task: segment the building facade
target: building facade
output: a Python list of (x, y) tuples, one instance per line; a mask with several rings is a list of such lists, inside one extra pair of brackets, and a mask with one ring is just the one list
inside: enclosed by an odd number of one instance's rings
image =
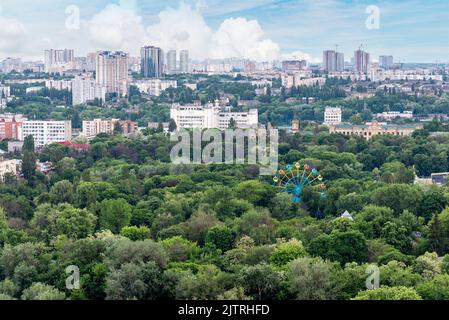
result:
[(96, 82), (98, 86), (105, 87), (108, 93), (117, 93), (118, 95), (127, 96), (128, 66), (128, 54), (123, 52), (102, 51), (96, 54)]
[(323, 52), (323, 70), (327, 72), (344, 71), (344, 54), (333, 50), (327, 50)]
[(173, 88), (177, 88), (177, 81), (175, 80), (170, 80), (152, 79), (148, 79), (146, 80), (142, 80), (134, 81), (132, 84), (136, 86), (139, 90), (141, 93), (145, 93), (150, 95), (153, 96), (160, 96), (163, 91), (166, 90), (171, 87)]
[(177, 54), (176, 50), (169, 50), (167, 54), (167, 73), (176, 73), (177, 71)]
[(22, 136), (22, 122), (27, 119), (20, 114), (2, 114), (0, 117), (0, 140), (8, 139), (9, 140), (20, 140)]
[(390, 125), (383, 123), (373, 122), (371, 123), (367, 123), (363, 125), (341, 124), (335, 125), (331, 125), (329, 131), (332, 135), (333, 134), (337, 133), (345, 135), (353, 135), (362, 137), (368, 140), (375, 136), (382, 135), (386, 135), (407, 136), (411, 135), (414, 131), (419, 129), (423, 129), (423, 125), (421, 124), (394, 125)]
[(384, 69), (389, 69), (393, 67), (394, 63), (393, 56), (391, 55), (382, 55), (380, 56), (379, 57), (379, 66)]
[(210, 103), (204, 106), (194, 105), (188, 105), (182, 106), (178, 104), (174, 104), (171, 109), (170, 117), (175, 121), (178, 129), (183, 128), (195, 128), (208, 129), (217, 128), (222, 130), (230, 128), (231, 120), (233, 120), (237, 128), (254, 128), (258, 126), (258, 109), (252, 109), (247, 112), (236, 112), (224, 111), (217, 101), (215, 104)]
[(342, 112), (341, 108), (337, 107), (326, 107), (324, 115), (324, 124), (329, 125), (333, 125), (340, 124), (342, 121)]
[(3, 181), (6, 175), (10, 174), (17, 177), (21, 170), (21, 160), (14, 159), (8, 160), (6, 160), (0, 159), (0, 180)]
[(71, 82), (72, 86), (72, 104), (75, 105), (83, 104), (90, 101), (94, 101), (96, 99), (100, 100), (104, 102), (106, 99), (107, 88), (99, 85), (95, 80), (88, 77), (78, 76)]
[(370, 54), (360, 49), (354, 52), (354, 71), (360, 73), (368, 73), (368, 68), (370, 61)]
[(22, 140), (29, 135), (33, 136), (36, 148), (42, 147), (48, 144), (66, 141), (70, 141), (72, 137), (72, 128), (70, 120), (62, 121), (27, 121), (29, 120), (23, 122), (22, 127), (22, 137), (18, 140)]
[(44, 68), (45, 72), (54, 72), (65, 65), (69, 64), (73, 62), (75, 58), (73, 49), (64, 49), (60, 50), (56, 49), (49, 49), (44, 51), (44, 63), (45, 67)]
[[(141, 76), (145, 78), (158, 78), (162, 77), (163, 73), (163, 68), (164, 62), (163, 53), (162, 49), (157, 47), (151, 46), (146, 46), (141, 48)], [(175, 58), (175, 65), (176, 63), (176, 56)]]
[(180, 64), (179, 71), (182, 73), (188, 73), (189, 71), (189, 51), (187, 50), (181, 50), (180, 53)]
[(124, 135), (131, 134), (137, 131), (138, 129), (137, 123), (128, 120), (122, 121), (118, 119), (95, 119), (93, 120), (83, 121), (82, 126), (82, 135), (88, 138), (92, 138), (96, 136), (101, 133), (112, 134), (114, 133), (114, 129), (117, 123), (121, 126), (122, 132)]

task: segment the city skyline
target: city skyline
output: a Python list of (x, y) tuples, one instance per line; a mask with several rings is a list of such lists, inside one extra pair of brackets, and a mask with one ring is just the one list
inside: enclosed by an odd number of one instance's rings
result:
[[(187, 1), (148, 1), (132, 0), (87, 2), (83, 0), (73, 1), (62, 1), (46, 0), (37, 4), (28, 0), (20, 0), (13, 3), (0, 3), (0, 37), (4, 40), (0, 46), (0, 59), (12, 56), (27, 59), (42, 59), (42, 51), (48, 48), (73, 48), (77, 56), (100, 50), (124, 50), (137, 57), (142, 46), (151, 45), (159, 46), (166, 51), (188, 49), (192, 59), (217, 58), (246, 58), (258, 61), (293, 59), (304, 59), (314, 63), (322, 62), (322, 51), (335, 48), (336, 43), (348, 61), (361, 43), (376, 61), (379, 55), (393, 55), (398, 62), (447, 62), (449, 58), (449, 20), (447, 16), (449, 5), (447, 1), (429, 1), (424, 5), (416, 1), (403, 1), (396, 3), (381, 1), (342, 1), (326, 0), (317, 2), (309, 1), (274, 0), (246, 1), (243, 5), (233, 1), (218, 5), (217, 0)], [(365, 23), (371, 14), (365, 10), (374, 4), (379, 10), (379, 28), (368, 28)], [(40, 5), (52, 8), (45, 11), (37, 11)], [(79, 24), (77, 18), (77, 10), (79, 10)]]

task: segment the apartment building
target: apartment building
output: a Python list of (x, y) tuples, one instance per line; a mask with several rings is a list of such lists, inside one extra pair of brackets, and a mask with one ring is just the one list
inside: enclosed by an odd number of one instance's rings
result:
[(41, 121), (38, 120), (34, 121), (24, 121), (22, 125), (22, 137), (18, 140), (22, 140), (29, 135), (33, 136), (36, 148), (40, 148), (48, 144), (66, 141), (70, 141), (72, 137), (72, 126), (70, 120), (62, 121)]
[(107, 120), (99, 119), (83, 121), (82, 128), (82, 134), (84, 137), (91, 138), (101, 133), (111, 134), (114, 133), (114, 129), (117, 122), (120, 124), (122, 131), (123, 135), (131, 134), (137, 131), (138, 127), (137, 123), (129, 120), (122, 121), (118, 119), (105, 119)]

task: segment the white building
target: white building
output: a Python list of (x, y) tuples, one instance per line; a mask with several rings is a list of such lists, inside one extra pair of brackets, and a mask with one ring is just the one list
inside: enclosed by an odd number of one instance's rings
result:
[(94, 79), (87, 77), (81, 76), (77, 76), (72, 82), (72, 104), (75, 105), (83, 104), (89, 101), (92, 101), (96, 99), (102, 100), (103, 102), (106, 100), (106, 96), (107, 88), (98, 84)]
[(26, 88), (25, 93), (26, 91), (26, 94), (36, 93), (46, 88), (42, 86), (33, 86), (31, 87)]
[(132, 83), (132, 85), (134, 85), (138, 88), (141, 93), (145, 93), (150, 95), (153, 96), (160, 96), (163, 91), (166, 90), (171, 87), (173, 88), (177, 88), (177, 81), (175, 80), (169, 80), (153, 79), (150, 79), (146, 80), (139, 80)]
[(60, 72), (74, 68), (74, 49), (65, 49), (61, 50), (55, 49), (50, 49), (44, 51), (45, 72), (55, 73)]
[(393, 120), (397, 118), (406, 119), (413, 119), (413, 112), (411, 111), (404, 111), (403, 113), (399, 112), (391, 111), (389, 112), (385, 112), (376, 114), (375, 117), (375, 118), (389, 121)]
[(91, 120), (83, 121), (82, 126), (82, 135), (85, 137), (94, 137), (100, 133), (112, 134), (114, 130), (114, 124), (120, 121), (117, 119), (106, 120), (98, 119), (93, 119), (95, 120)]
[(17, 176), (21, 169), (21, 160), (14, 159), (10, 160), (6, 160), (0, 159), (0, 180), (4, 180), (6, 174), (11, 174), (15, 176)]
[(69, 80), (46, 80), (45, 83), (45, 87), (49, 89), (64, 90), (72, 90), (72, 82)]
[(339, 124), (342, 122), (342, 112), (341, 108), (337, 107), (326, 107), (324, 117), (324, 124), (328, 125), (332, 125)]
[(170, 117), (176, 122), (177, 128), (197, 128), (208, 129), (217, 128), (223, 130), (229, 128), (231, 120), (232, 118), (235, 122), (237, 128), (250, 128), (258, 126), (258, 109), (252, 109), (248, 112), (235, 112), (223, 111), (216, 101), (214, 105), (210, 103), (204, 106), (192, 105), (188, 105), (182, 106), (178, 104), (174, 104), (171, 109)]
[(41, 121), (38, 120), (34, 121), (24, 121), (22, 125), (22, 137), (18, 140), (22, 140), (29, 135), (33, 136), (36, 148), (42, 147), (48, 144), (59, 142), (70, 141), (72, 137), (72, 129), (70, 120), (62, 121)]
[(315, 85), (318, 81), (319, 85), (323, 85), (325, 83), (326, 79), (323, 77), (319, 77), (313, 78), (312, 76), (312, 72), (309, 70), (303, 70), (294, 73), (288, 74), (283, 74), (281, 75), (282, 85), (287, 88), (291, 88), (295, 86), (303, 86), (301, 85), (311, 86)]
[(10, 97), (11, 93), (10, 95), (10, 88), (11, 87), (7, 86), (0, 85), (0, 98), (6, 98)]

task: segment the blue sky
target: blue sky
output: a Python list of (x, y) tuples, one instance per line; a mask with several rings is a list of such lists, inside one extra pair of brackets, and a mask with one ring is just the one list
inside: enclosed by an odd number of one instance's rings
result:
[[(91, 0), (0, 0), (0, 59), (9, 56), (20, 56), (26, 58), (39, 58), (46, 47), (74, 47), (79, 55), (102, 48), (127, 50), (134, 54), (140, 45), (151, 42), (167, 47), (179, 48), (184, 46), (198, 55), (202, 52), (217, 56), (246, 55), (260, 59), (295, 52), (292, 56), (308, 57), (312, 60), (320, 60), (324, 49), (333, 48), (338, 44), (347, 61), (362, 43), (376, 61), (379, 54), (391, 54), (398, 60), (405, 62), (449, 62), (449, 0), (422, 1), (410, 0), (383, 1), (343, 0), (184, 0), (182, 5), (179, 0), (123, 0), (119, 1)], [(77, 5), (80, 11), (81, 24), (78, 30), (67, 30), (64, 25), (67, 18), (65, 11), (68, 5)], [(365, 24), (369, 14), (364, 11), (370, 5), (376, 5), (380, 11), (380, 29), (368, 29)], [(178, 34), (170, 29), (171, 25), (179, 30)], [(254, 39), (246, 41), (254, 33), (258, 34)], [(240, 37), (237, 30), (242, 30)], [(105, 20), (108, 28), (104, 28)], [(227, 45), (233, 49), (227, 50)]]

